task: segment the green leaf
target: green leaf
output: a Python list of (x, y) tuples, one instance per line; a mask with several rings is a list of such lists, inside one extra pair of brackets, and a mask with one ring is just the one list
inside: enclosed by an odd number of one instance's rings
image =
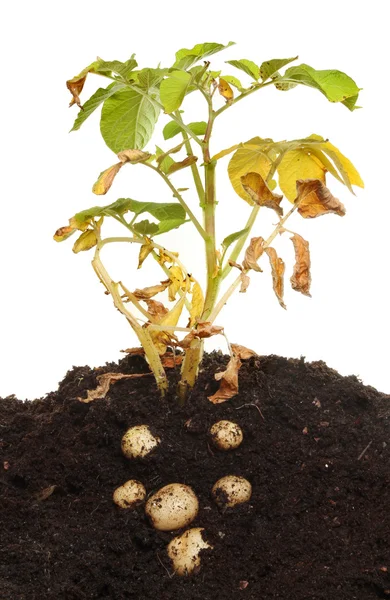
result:
[(233, 76), (229, 75), (223, 75), (222, 78), (223, 79), (231, 85), (232, 85), (238, 89), (241, 93), (245, 88), (242, 85), (239, 79)]
[(137, 61), (135, 60), (133, 55), (129, 60), (124, 63), (116, 60), (112, 61), (105, 61), (99, 58), (94, 64), (94, 72), (100, 74), (113, 73), (118, 75), (128, 80), (131, 73), (137, 65)]
[(179, 227), (183, 224), (190, 221), (186, 220), (178, 219), (168, 219), (160, 222), (158, 226), (158, 232), (154, 235), (159, 235), (163, 233), (165, 233), (173, 229), (175, 229)]
[(100, 88), (83, 104), (83, 108), (79, 112), (72, 128), (71, 131), (75, 131), (79, 129), (84, 122), (105, 100), (109, 98), (118, 91), (124, 88), (125, 84), (120, 82), (116, 83), (114, 82), (106, 88)]
[(160, 88), (160, 97), (166, 113), (172, 113), (180, 107), (187, 92), (192, 78), (192, 76), (184, 71), (174, 71), (169, 76), (169, 77), (162, 81)]
[(298, 59), (297, 55), (296, 57), (284, 59), (274, 59), (267, 61), (263, 62), (260, 67), (260, 75), (263, 82), (270, 78), (273, 75), (278, 72), (280, 68)]
[(102, 112), (100, 125), (101, 133), (105, 142), (110, 149), (116, 153), (129, 148), (136, 149), (143, 149), (153, 134), (154, 128), (159, 116), (160, 110), (153, 100), (133, 90), (127, 89), (122, 89), (104, 101)]
[(282, 77), (276, 79), (275, 83), (282, 83), (286, 81), (290, 83), (300, 84), (315, 88), (325, 95), (328, 100), (332, 102), (341, 102), (351, 110), (354, 109), (360, 88), (358, 88), (355, 82), (349, 76), (342, 72), (337, 70), (316, 70), (305, 64), (289, 68)]
[[(166, 155), (163, 160), (162, 159), (159, 163), (159, 167), (161, 171), (166, 175), (169, 171), (170, 167), (175, 164), (175, 162), (170, 155)], [(156, 156), (158, 157), (165, 153), (164, 152), (160, 147), (156, 146)]]
[(147, 220), (144, 220), (137, 223), (134, 223), (133, 226), (134, 230), (138, 233), (142, 235), (152, 235), (157, 233), (159, 229), (158, 224), (154, 223), (151, 222)]
[[(165, 140), (171, 139), (180, 133), (182, 129), (175, 121), (171, 121), (163, 128), (163, 135)], [(188, 124), (187, 127), (196, 135), (205, 135), (207, 127), (207, 123), (203, 121), (199, 122), (193, 122)]]
[(168, 69), (159, 69), (145, 68), (137, 73), (137, 84), (143, 89), (147, 91), (152, 88), (157, 88), (160, 84), (164, 77), (168, 74)]
[(183, 207), (177, 203), (165, 203), (143, 202), (138, 201), (128, 198), (121, 198), (116, 201), (106, 206), (95, 206), (78, 213), (71, 219), (74, 226), (80, 226), (85, 225), (94, 218), (104, 216), (123, 216), (126, 212), (130, 211), (137, 215), (147, 212), (160, 221), (171, 220), (184, 220), (186, 217), (186, 213)]
[(244, 72), (252, 78), (257, 81), (260, 76), (260, 71), (258, 66), (252, 61), (245, 59), (241, 59), (239, 60), (235, 60), (225, 61), (229, 64)]
[(228, 236), (223, 240), (222, 245), (223, 248), (226, 253), (226, 251), (230, 245), (239, 239), (244, 235), (249, 232), (249, 228), (246, 228), (239, 231), (233, 233)]
[(200, 60), (227, 48), (234, 44), (234, 42), (229, 42), (226, 46), (218, 43), (209, 43), (196, 44), (192, 49), (180, 49), (176, 54), (176, 60), (173, 67), (186, 70)]

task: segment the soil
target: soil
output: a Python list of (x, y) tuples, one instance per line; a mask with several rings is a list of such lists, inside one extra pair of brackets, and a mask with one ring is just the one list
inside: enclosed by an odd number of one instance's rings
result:
[[(185, 407), (179, 407), (172, 393), (162, 402), (150, 376), (113, 383), (106, 397), (86, 404), (77, 400), (97, 385), (96, 375), (106, 372), (141, 373), (148, 369), (142, 356), (132, 356), (99, 369), (77, 367), (68, 372), (57, 391), (32, 402), (22, 402), (12, 396), (0, 401), (0, 600), (84, 600), (88, 599), (229, 600), (373, 600), (390, 597), (390, 398), (363, 384), (355, 377), (342, 377), (323, 363), (276, 357), (254, 357), (243, 362), (240, 372), (240, 392), (235, 398), (215, 406), (206, 398), (219, 387), (212, 374), (225, 367), (228, 358), (219, 353), (206, 355), (197, 385)], [(165, 547), (178, 532), (157, 532), (147, 521), (142, 504), (134, 510), (119, 509), (112, 501), (113, 490), (130, 478), (143, 482), (149, 495), (170, 482), (190, 484), (198, 496), (201, 510), (191, 526), (202, 527), (214, 550), (202, 553), (200, 573), (186, 578), (174, 575)], [(254, 489), (250, 502), (223, 511), (213, 503), (210, 492), (216, 480), (227, 474), (241, 475), (250, 481)], [(130, 461), (121, 454), (121, 438), (128, 427), (146, 422), (163, 440), (154, 454), (140, 461)], [(227, 452), (215, 450), (208, 439), (208, 428), (219, 419), (233, 420), (242, 427), (245, 439), (238, 449)], [(171, 368), (169, 375), (173, 390), (178, 371)]]

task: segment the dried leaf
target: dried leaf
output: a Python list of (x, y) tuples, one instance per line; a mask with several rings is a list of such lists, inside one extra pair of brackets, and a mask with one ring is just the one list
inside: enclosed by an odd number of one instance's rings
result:
[(290, 280), (293, 289), (300, 292), (305, 295), (311, 297), (310, 290), (311, 279), (310, 268), (310, 260), (309, 243), (298, 234), (294, 233), (293, 237), (290, 238), (293, 242), (295, 253), (295, 262), (293, 274)]
[(242, 364), (238, 355), (233, 355), (230, 359), (225, 372), (215, 373), (215, 379), (221, 382), (220, 386), (216, 393), (208, 398), (212, 403), (217, 404), (222, 403), (236, 395), (238, 392), (238, 371)]
[(247, 270), (252, 269), (258, 272), (262, 272), (262, 270), (257, 263), (258, 260), (264, 251), (264, 246), (263, 248), (264, 240), (262, 237), (255, 237), (250, 240), (250, 244), (246, 250), (244, 259), (242, 264), (243, 268)]
[(81, 251), (87, 251), (94, 247), (97, 243), (97, 239), (96, 234), (94, 230), (88, 229), (82, 233), (76, 241), (72, 249), (74, 253), (78, 253)]
[(161, 302), (153, 300), (154, 299), (146, 299), (145, 301), (147, 305), (148, 311), (148, 312), (151, 316), (156, 318), (159, 322), (169, 311)]
[(222, 333), (224, 328), (221, 326), (216, 326), (209, 322), (199, 322), (195, 331), (195, 329), (189, 333), (180, 341), (178, 345), (183, 348), (188, 348), (194, 339), (201, 339), (208, 338), (214, 335)]
[(250, 278), (246, 273), (242, 272), (240, 276), (241, 278), (241, 282), (240, 293), (245, 293), (248, 287), (250, 282)]
[(283, 216), (283, 210), (279, 205), (283, 197), (279, 194), (275, 194), (271, 191), (266, 183), (259, 173), (255, 172), (250, 172), (240, 178), (244, 189), (256, 204), (270, 208), (276, 211), (278, 215)]
[(243, 268), (241, 265), (234, 261), (229, 259), (228, 262), (228, 264), (232, 267), (238, 268), (241, 272)]
[(204, 298), (202, 289), (198, 282), (195, 282), (192, 288), (192, 299), (190, 311), (190, 317), (188, 327), (193, 327), (197, 322), (201, 315), (203, 311), (204, 302)]
[(196, 156), (191, 155), (187, 157), (182, 161), (173, 163), (169, 168), (167, 172), (168, 175), (185, 168), (195, 163), (198, 159)]
[(36, 494), (36, 499), (39, 501), (43, 501), (49, 498), (53, 493), (57, 487), (56, 485), (52, 485), (45, 488)]
[(146, 243), (141, 245), (139, 255), (138, 267), (136, 268), (140, 269), (143, 263), (147, 257), (153, 250), (153, 246), (148, 238), (145, 239), (147, 239)]
[(218, 89), (219, 92), (221, 96), (223, 96), (226, 100), (228, 102), (232, 100), (234, 96), (233, 90), (229, 84), (225, 79), (219, 78)]
[(176, 294), (179, 289), (184, 287), (184, 280), (182, 270), (179, 266), (172, 266), (169, 270), (170, 283), (168, 293), (169, 291), (169, 300), (174, 302)]
[[(164, 251), (165, 250), (160, 249), (159, 252), (159, 256), (158, 261), (160, 265), (161, 265), (167, 262), (173, 263), (174, 261), (174, 259), (170, 256), (167, 255)], [(169, 253), (177, 257), (179, 256), (179, 253), (175, 252), (173, 252)]]
[[(172, 343), (172, 339), (176, 344), (176, 337), (172, 330), (165, 330), (150, 328), (150, 335), (152, 340), (160, 355), (163, 355), (166, 351), (168, 344)], [(183, 309), (185, 300), (185, 296), (183, 295), (171, 310), (165, 314), (159, 323), (160, 327), (168, 326), (173, 327), (177, 325)]]
[(183, 355), (181, 354), (175, 354), (172, 352), (167, 352), (162, 356), (161, 357), (161, 362), (163, 367), (166, 368), (175, 368), (175, 366), (179, 365), (182, 363), (183, 359)]
[(78, 397), (78, 400), (83, 403), (89, 403), (99, 398), (105, 398), (105, 397), (109, 390), (111, 385), (122, 379), (140, 378), (141, 377), (152, 375), (151, 371), (150, 373), (136, 374), (127, 374), (127, 375), (119, 373), (107, 373), (97, 376), (98, 385), (96, 389), (92, 390), (88, 390), (87, 398), (82, 398)]
[(137, 355), (145, 355), (145, 351), (144, 348), (140, 347), (132, 347), (134, 348), (130, 348), (123, 350), (121, 350), (121, 352), (129, 354), (130, 356)]
[(135, 164), (141, 162), (145, 162), (152, 156), (150, 153), (137, 149), (128, 149), (118, 153), (117, 155), (119, 159), (122, 163), (130, 162), (131, 164)]
[(103, 195), (107, 193), (111, 186), (117, 174), (122, 167), (124, 163), (120, 162), (110, 167), (104, 171), (99, 175), (98, 179), (93, 186), (92, 191), (95, 195)]
[(335, 198), (321, 180), (315, 179), (308, 179), (306, 180), (300, 180), (296, 181), (297, 197), (294, 203), (298, 203), (298, 212), (305, 218), (314, 218), (329, 213), (334, 213), (340, 216), (344, 216), (346, 212), (344, 205), (336, 198)]
[(132, 293), (137, 299), (142, 300), (146, 300), (151, 298), (159, 293), (163, 292), (171, 283), (171, 280), (166, 280), (157, 285), (146, 287), (141, 289), (137, 289)]
[(55, 233), (53, 237), (54, 240), (58, 242), (66, 240), (69, 236), (70, 237), (76, 230), (77, 229), (71, 226), (66, 226), (59, 228)]
[(284, 287), (284, 279), (285, 265), (282, 259), (278, 257), (276, 252), (274, 248), (268, 246), (265, 250), (269, 258), (272, 270), (273, 288), (275, 293), (282, 308), (287, 309), (283, 301)]
[(231, 343), (231, 347), (232, 349), (234, 354), (238, 356), (242, 360), (248, 359), (254, 356), (259, 356), (256, 352), (241, 345)]

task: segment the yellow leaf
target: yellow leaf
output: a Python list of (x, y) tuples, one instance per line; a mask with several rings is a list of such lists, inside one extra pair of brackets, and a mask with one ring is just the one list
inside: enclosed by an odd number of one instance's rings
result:
[(300, 292), (305, 295), (311, 297), (310, 290), (311, 279), (310, 268), (310, 260), (309, 243), (298, 234), (294, 233), (293, 237), (290, 238), (293, 242), (295, 253), (295, 262), (293, 274), (290, 280), (293, 289)]
[(221, 78), (219, 78), (218, 90), (220, 94), (221, 95), (225, 98), (227, 102), (231, 101), (233, 99), (234, 95), (233, 91), (231, 87), (227, 81)]
[(140, 249), (139, 256), (138, 269), (140, 269), (143, 263), (147, 257), (153, 250), (153, 246), (148, 238), (146, 238), (147, 240), (145, 244), (142, 244)]
[(124, 164), (123, 162), (120, 162), (103, 171), (99, 176), (98, 179), (93, 186), (92, 192), (97, 195), (103, 195), (107, 193), (111, 186), (113, 182), (115, 177)]
[(129, 163), (135, 164), (139, 162), (144, 162), (148, 160), (152, 155), (149, 153), (141, 150), (135, 149), (130, 149), (119, 152), (117, 155), (119, 159), (122, 163), (131, 162)]
[(250, 240), (250, 244), (246, 250), (244, 260), (242, 265), (245, 270), (254, 269), (252, 270), (259, 272), (263, 271), (257, 263), (258, 260), (263, 253), (264, 249), (263, 245), (265, 240), (261, 237), (255, 237)]
[(94, 247), (97, 243), (97, 239), (96, 234), (94, 230), (89, 229), (84, 231), (76, 241), (72, 249), (74, 253), (78, 253), (81, 251), (87, 251)]
[(325, 176), (326, 170), (318, 158), (311, 153), (310, 148), (306, 148), (293, 150), (286, 152), (277, 170), (279, 178), (279, 186), (289, 201), (294, 202), (296, 195), (296, 181), (302, 179), (317, 179), (325, 183)]
[(71, 235), (76, 231), (76, 228), (71, 226), (65, 226), (60, 228), (55, 232), (55, 233), (53, 237), (54, 240), (58, 242), (66, 240)]
[(193, 327), (197, 322), (203, 311), (204, 302), (204, 298), (203, 293), (201, 287), (198, 282), (195, 282), (192, 289), (192, 299), (190, 311), (190, 317), (188, 327)]
[(260, 138), (254, 138), (243, 144), (235, 153), (228, 164), (228, 174), (233, 187), (237, 194), (252, 206), (255, 204), (252, 198), (242, 187), (241, 177), (246, 175), (249, 172), (254, 172), (260, 174), (265, 181), (273, 163), (265, 152), (266, 146)]
[(168, 169), (167, 174), (169, 175), (175, 172), (185, 168), (195, 163), (198, 159), (196, 156), (191, 155), (179, 162), (175, 162), (171, 164), (171, 165)]
[[(151, 328), (150, 331), (151, 338), (160, 355), (163, 355), (166, 351), (167, 346), (170, 342), (172, 338), (176, 338), (171, 330), (166, 331)], [(182, 312), (185, 300), (184, 294), (177, 302), (173, 308), (163, 317), (159, 323), (160, 327), (167, 326), (176, 326), (178, 322)]]
[(169, 295), (169, 300), (174, 302), (176, 295), (177, 291), (181, 288), (183, 288), (184, 280), (182, 271), (179, 266), (174, 266), (169, 269), (169, 275), (171, 282), (168, 289)]
[(267, 247), (265, 250), (269, 258), (271, 266), (272, 271), (273, 287), (275, 293), (282, 308), (287, 309), (283, 301), (284, 289), (284, 279), (285, 265), (282, 259), (277, 256), (275, 249), (271, 247)]
[(269, 188), (261, 175), (255, 172), (250, 172), (241, 177), (241, 182), (244, 189), (256, 204), (270, 208), (276, 211), (279, 216), (283, 216), (283, 209), (279, 206), (283, 196), (273, 193)]
[(221, 151), (213, 156), (211, 159), (211, 161), (217, 160), (226, 156), (239, 148), (240, 148), (244, 145), (241, 143), (239, 143)]
[(310, 180), (303, 181), (299, 179), (296, 183), (297, 195), (296, 202), (298, 205), (298, 212), (305, 218), (313, 218), (330, 213), (334, 213), (340, 216), (344, 216), (346, 212), (344, 205), (338, 199), (334, 197), (326, 186), (319, 180)]
[[(165, 253), (164, 250), (160, 249), (159, 252), (158, 259), (158, 263), (161, 265), (167, 262), (173, 263), (174, 261), (174, 259), (170, 256)], [(177, 257), (179, 256), (179, 253), (175, 252), (173, 252), (169, 253)]]

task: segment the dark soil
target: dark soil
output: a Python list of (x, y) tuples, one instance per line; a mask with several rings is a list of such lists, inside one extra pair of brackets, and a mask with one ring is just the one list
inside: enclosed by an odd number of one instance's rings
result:
[[(206, 399), (219, 387), (212, 374), (226, 365), (227, 358), (218, 353), (206, 355), (199, 381), (184, 409), (179, 407), (172, 396), (161, 402), (150, 377), (115, 382), (106, 398), (85, 404), (76, 399), (96, 386), (96, 375), (108, 371), (128, 373), (145, 372), (147, 363), (138, 355), (93, 371), (87, 366), (72, 369), (55, 392), (40, 400), (24, 403), (12, 397), (0, 401), (0, 596), (1, 600), (84, 600), (88, 599), (223, 600), (337, 600), (390, 598), (390, 398), (360, 383), (356, 377), (342, 377), (321, 362), (308, 363), (271, 356), (244, 360), (240, 373), (240, 394), (228, 402), (215, 406)], [(184, 578), (173, 575), (165, 548), (176, 533), (157, 532), (148, 524), (142, 505), (133, 511), (120, 509), (111, 501), (114, 489), (132, 477), (143, 482), (149, 495), (170, 482), (190, 484), (200, 499), (200, 512), (191, 526), (205, 527), (206, 537), (215, 548), (203, 554), (199, 574)], [(163, 439), (155, 454), (140, 462), (126, 460), (121, 453), (121, 437), (129, 426), (146, 423)], [(226, 474), (242, 475), (253, 484), (251, 502), (221, 512), (210, 497), (213, 484)], [(211, 448), (206, 431), (220, 418), (236, 421), (244, 430), (244, 441), (236, 451), (222, 452)], [(172, 384), (178, 373), (170, 371)]]

